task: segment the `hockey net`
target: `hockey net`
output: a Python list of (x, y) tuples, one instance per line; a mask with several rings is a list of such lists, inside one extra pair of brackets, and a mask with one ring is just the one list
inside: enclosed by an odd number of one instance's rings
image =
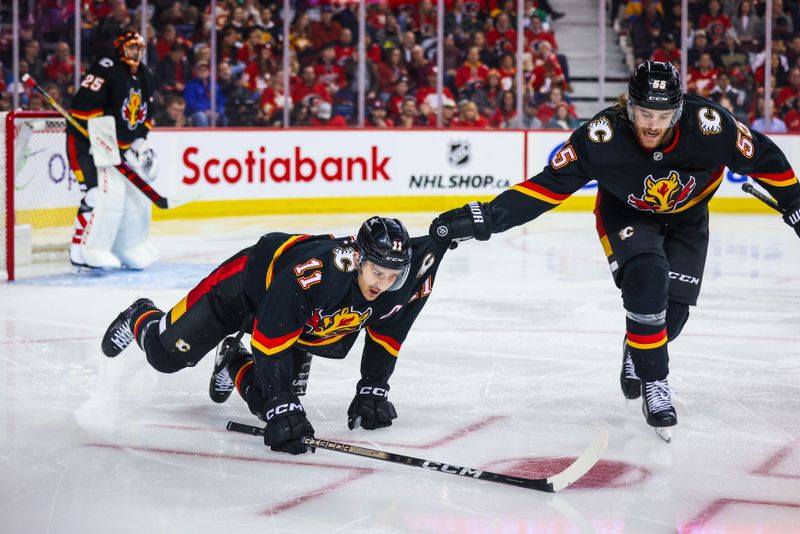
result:
[(0, 279), (13, 280), (17, 275), (27, 272), (45, 272), (50, 269), (35, 268), (36, 264), (50, 264), (53, 268), (68, 267), (68, 253), (74, 219), (81, 197), (80, 188), (69, 167), (66, 151), (66, 120), (55, 112), (31, 112), (19, 111), (0, 114), (0, 128), (6, 146), (0, 152), (0, 197), (3, 201), (0, 235), (2, 246), (0, 253)]

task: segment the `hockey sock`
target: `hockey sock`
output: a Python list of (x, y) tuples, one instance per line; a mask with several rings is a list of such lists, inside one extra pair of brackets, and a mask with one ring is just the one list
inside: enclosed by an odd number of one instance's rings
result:
[(640, 380), (650, 382), (664, 379), (668, 374), (667, 328), (663, 321), (658, 324), (646, 324), (632, 319), (629, 314), (626, 323), (627, 328), (626, 341), (634, 366), (636, 373)]
[(159, 321), (164, 314), (165, 313), (158, 309), (149, 308), (131, 318), (131, 330), (139, 347), (144, 350), (144, 339), (151, 325), (153, 324), (157, 325)]

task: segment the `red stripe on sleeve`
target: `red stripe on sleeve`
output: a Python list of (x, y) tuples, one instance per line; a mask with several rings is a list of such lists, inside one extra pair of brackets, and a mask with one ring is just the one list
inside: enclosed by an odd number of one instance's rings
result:
[(371, 336), (377, 340), (385, 343), (395, 350), (395, 351), (399, 351), (401, 347), (401, 343), (389, 336), (377, 334), (373, 329), (368, 327), (367, 329)]
[(558, 201), (563, 201), (568, 198), (569, 198), (570, 194), (558, 194), (538, 184), (529, 181), (525, 181), (517, 184), (517, 186), (525, 188), (552, 199)]
[(764, 179), (772, 181), (789, 181), (795, 178), (795, 172), (791, 168), (781, 173), (766, 173), (752, 174), (751, 177), (758, 179)]

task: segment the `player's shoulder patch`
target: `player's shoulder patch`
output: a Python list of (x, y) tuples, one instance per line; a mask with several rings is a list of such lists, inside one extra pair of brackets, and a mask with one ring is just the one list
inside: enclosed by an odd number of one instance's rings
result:
[(589, 140), (595, 143), (607, 143), (614, 137), (614, 129), (611, 122), (607, 116), (601, 115), (587, 124), (587, 136)]
[(712, 135), (721, 133), (723, 130), (722, 121), (722, 117), (719, 111), (709, 106), (702, 106), (697, 111), (697, 115), (698, 127), (703, 135)]
[(98, 62), (99, 66), (106, 68), (110, 68), (114, 66), (114, 61), (110, 58), (106, 57), (102, 57)]

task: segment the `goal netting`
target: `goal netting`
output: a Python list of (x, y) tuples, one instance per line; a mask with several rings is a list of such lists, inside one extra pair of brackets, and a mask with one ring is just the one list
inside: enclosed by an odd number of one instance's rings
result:
[(69, 167), (66, 151), (66, 120), (56, 113), (19, 111), (0, 114), (0, 127), (5, 144), (4, 150), (0, 150), (0, 194), (3, 198), (2, 219), (0, 233), (3, 245), (0, 255), (0, 278), (12, 279), (28, 271), (42, 272), (35, 264), (50, 264), (53, 268), (68, 267), (68, 252), (74, 218), (81, 198), (80, 188)]

